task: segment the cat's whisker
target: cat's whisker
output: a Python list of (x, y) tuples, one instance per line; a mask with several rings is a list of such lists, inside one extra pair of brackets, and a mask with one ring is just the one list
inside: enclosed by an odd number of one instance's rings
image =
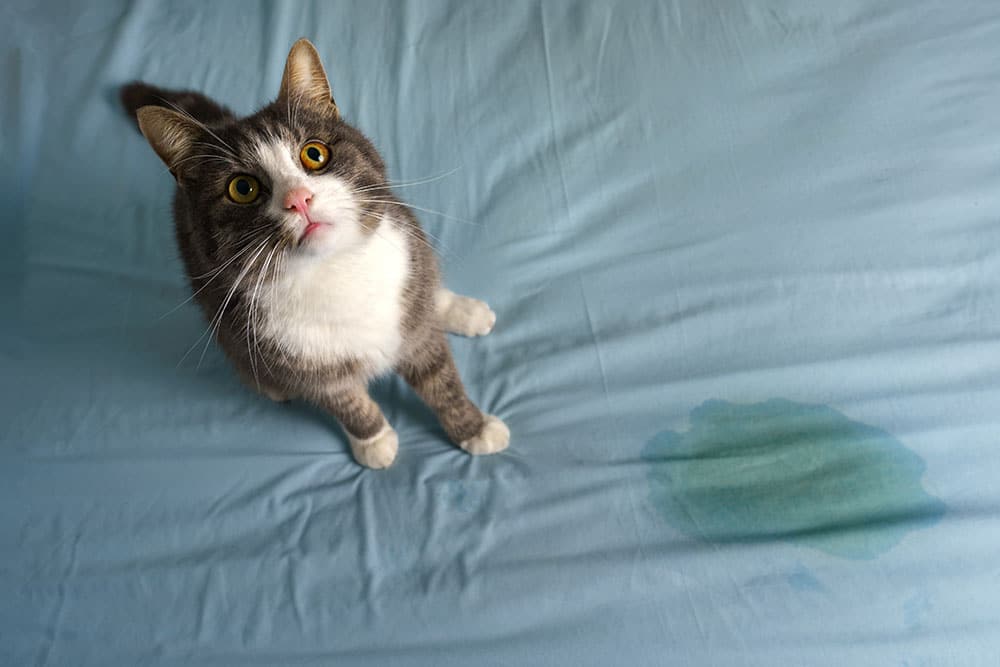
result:
[(248, 273), (256, 260), (265, 249), (267, 241), (264, 241), (255, 255), (246, 264), (243, 270), (234, 282), (216, 316), (214, 325), (211, 329), (211, 334), (207, 339), (197, 366), (196, 370), (200, 369), (201, 362), (202, 363), (212, 339), (216, 337), (225, 316), (225, 312), (243, 279)]
[[(439, 246), (436, 247), (427, 241), (427, 240), (411, 230), (406, 229), (402, 227), (397, 227), (396, 230), (402, 233), (409, 239), (417, 242), (423, 245), (434, 253), (438, 253), (458, 259), (460, 259), (459, 255), (451, 250), (435, 237)], [(389, 240), (377, 232), (377, 229), (373, 229), (374, 232), (387, 241)]]
[[(421, 232), (431, 237), (438, 245), (443, 253), (454, 256), (442, 239), (425, 229), (421, 228)], [(354, 192), (356, 202), (363, 203), (370, 203), (374, 202), (381, 203), (397, 203), (401, 205), (406, 205), (393, 199), (388, 198), (373, 200), (375, 199), (358, 199), (356, 195), (357, 191)], [(401, 230), (407, 233), (412, 237), (419, 241), (423, 242), (430, 250), (435, 250), (434, 246), (429, 243), (418, 234), (402, 226)]]
[(270, 222), (266, 222), (246, 230), (246, 231), (234, 240), (228, 240), (220, 244), (220, 247), (227, 248), (235, 246), (238, 247), (242, 245), (247, 241), (252, 241), (254, 237), (258, 237), (260, 233), (265, 231), (274, 227), (274, 224)]
[(202, 146), (211, 149), (216, 150), (220, 152), (220, 157), (230, 157), (237, 161), (239, 157), (231, 153), (225, 148), (213, 143), (205, 141), (194, 141), (190, 144), (193, 146)]
[(241, 256), (245, 254), (252, 248), (252, 244), (248, 244), (222, 265), (208, 272), (190, 277), (191, 280), (199, 280), (215, 276), (222, 272), (226, 267)]
[[(280, 275), (282, 267), (282, 261), (285, 256), (284, 253), (279, 252), (276, 256), (271, 281), (275, 279)], [(266, 355), (261, 354), (259, 346), (255, 344), (260, 359), (273, 378), (274, 372), (267, 360)], [(273, 283), (268, 286), (273, 296), (274, 287)], [(281, 248), (283, 244), (279, 237), (278, 248)], [(258, 302), (258, 311), (257, 320), (259, 323), (259, 299)]]
[[(258, 324), (260, 291), (263, 281), (267, 274), (272, 259), (279, 248), (277, 244), (268, 254), (256, 283), (254, 290), (251, 294), (250, 303), (247, 316), (248, 321), (247, 342), (248, 354), (256, 383), (259, 390), (260, 386), (256, 358), (254, 354), (255, 349), (262, 360), (263, 356), (259, 354), (259, 343), (257, 334)], [(251, 349), (251, 331), (253, 340), (253, 349)]]
[(191, 142), (192, 147), (198, 147), (202, 150), (213, 150), (218, 152), (211, 154), (219, 161), (227, 163), (235, 162), (240, 163), (241, 161), (239, 156), (228, 149), (215, 143), (204, 141)]
[(373, 228), (373, 233), (381, 239), (390, 245), (401, 253), (405, 254), (405, 251), (392, 241), (385, 236), (379, 233), (378, 228)]
[[(263, 275), (262, 271), (257, 277), (257, 281), (250, 293), (246, 316), (246, 332), (247, 352), (252, 374), (255, 382), (256, 388), (260, 391), (260, 385), (256, 362), (251, 343), (252, 334), (254, 330), (253, 323), (254, 307), (259, 283)], [(267, 257), (270, 258), (270, 252)]]
[(235, 158), (237, 152), (236, 149), (223, 140), (205, 124), (200, 121), (187, 111), (171, 101), (161, 97), (158, 98), (204, 130), (232, 152), (232, 154)]
[(189, 161), (195, 159), (201, 158), (207, 161), (214, 160), (228, 162), (227, 158), (223, 156), (210, 154), (197, 154), (195, 155), (189, 155), (173, 163), (175, 166)]
[(189, 297), (159, 317), (156, 321), (160, 321), (190, 302), (200, 293), (204, 290), (230, 265), (250, 250), (252, 246), (248, 246), (244, 249), (225, 262), (224, 264), (210, 272), (201, 276), (191, 276), (192, 280), (200, 279), (204, 277), (211, 276), (204, 285), (196, 291)]
[[(422, 238), (416, 232), (401, 225), (398, 225), (395, 230), (414, 240), (422, 242), (429, 249), (434, 250), (434, 248), (426, 239)], [(372, 211), (362, 210), (362, 216), (370, 218), (373, 222), (372, 231), (376, 232), (383, 218)]]
[[(437, 246), (432, 244), (418, 232), (403, 226), (399, 226), (395, 229), (410, 239), (420, 243), (433, 252), (439, 252), (445, 255), (456, 258), (460, 258), (458, 254), (451, 250), (440, 238), (421, 228), (420, 232), (429, 236), (436, 242)], [(364, 215), (371, 217), (378, 222), (379, 218), (372, 213), (366, 211)]]
[[(181, 365), (187, 357), (199, 344), (205, 337), (213, 331), (216, 317), (214, 315), (209, 322), (208, 327), (188, 349), (178, 362), (177, 367)], [(232, 288), (229, 293), (231, 295), (242, 278), (244, 274), (242, 271), (234, 283)], [(259, 246), (255, 247), (262, 251), (267, 242), (262, 242)], [(246, 263), (244, 271), (249, 268), (250, 263)], [(217, 315), (224, 311), (222, 307)], [(209, 341), (212, 339), (210, 335)], [(199, 360), (199, 368), (201, 362)]]
[(235, 246), (239, 248), (233, 257), (226, 261), (223, 265), (203, 274), (195, 276), (190, 276), (191, 280), (198, 280), (217, 275), (236, 259), (245, 254), (254, 247), (253, 243), (257, 240), (260, 232), (272, 225), (267, 224), (259, 227), (232, 242), (220, 244), (219, 248), (229, 248)]
[[(457, 222), (474, 226), (482, 226), (482, 223), (479, 223), (452, 216), (436, 210), (422, 207), (407, 203), (402, 203), (403, 206), (431, 214), (437, 215), (443, 218)], [(382, 199), (362, 199), (356, 200), (360, 203), (398, 203), (393, 199), (386, 198)]]
[[(271, 352), (279, 356), (285, 365), (284, 371), (291, 372), (300, 384), (304, 384), (306, 381), (298, 367), (298, 362), (295, 358), (291, 357), (283, 347), (278, 346), (272, 348)], [(288, 253), (279, 253), (276, 258), (272, 272), (272, 282), (269, 288), (272, 292), (275, 288), (273, 280), (280, 276), (288, 259)], [(272, 375), (272, 377), (276, 377), (274, 372), (267, 360), (266, 355), (260, 355), (260, 360)], [(278, 243), (279, 248), (289, 245), (287, 239), (279, 238)]]
[(212, 329), (214, 321), (214, 316), (208, 326), (196, 340), (187, 350), (176, 365), (176, 369), (180, 367), (188, 356), (199, 344)]
[(423, 243), (430, 249), (435, 251), (439, 250), (446, 255), (457, 256), (444, 242), (441, 238), (436, 236), (427, 230), (422, 228), (421, 229), (422, 234), (428, 236), (435, 241), (437, 247), (429, 242), (414, 230), (403, 228), (404, 232), (410, 237)]
[[(440, 246), (442, 250), (448, 252), (448, 247), (441, 238), (435, 235), (429, 231), (421, 227), (420, 232), (425, 235), (430, 237), (433, 240)], [(419, 238), (419, 235), (415, 231), (411, 230), (406, 230), (411, 234)], [(433, 248), (430, 243), (428, 246)]]
[(194, 159), (200, 158), (203, 160), (194, 166), (197, 167), (212, 161), (224, 162), (224, 163), (228, 164), (229, 160), (221, 156), (213, 155), (191, 155), (174, 162), (171, 167), (164, 168), (164, 171), (171, 172), (180, 165)]
[(359, 193), (376, 190), (385, 190), (402, 187), (409, 187), (433, 182), (447, 177), (452, 175), (461, 169), (461, 167), (457, 167), (445, 173), (436, 176), (408, 181), (398, 181), (400, 182), (387, 181), (377, 184), (354, 189), (354, 191)]

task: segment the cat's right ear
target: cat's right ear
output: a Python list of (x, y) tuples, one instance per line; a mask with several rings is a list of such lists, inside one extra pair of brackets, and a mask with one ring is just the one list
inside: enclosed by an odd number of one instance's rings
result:
[(333, 99), (329, 82), (316, 49), (308, 39), (303, 38), (296, 41), (289, 52), (277, 100), (286, 102), (302, 100), (322, 105), (329, 105), (335, 115), (340, 115), (337, 106)]
[(156, 153), (167, 166), (176, 179), (179, 179), (184, 158), (190, 155), (194, 145), (201, 135), (201, 128), (195, 121), (174, 110), (158, 106), (145, 106), (137, 109), (136, 116), (140, 130)]

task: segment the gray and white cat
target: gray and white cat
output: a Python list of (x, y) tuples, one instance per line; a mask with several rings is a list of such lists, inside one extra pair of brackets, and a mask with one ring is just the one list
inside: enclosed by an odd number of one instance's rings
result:
[(317, 52), (304, 38), (289, 53), (277, 100), (245, 119), (198, 93), (160, 89), (138, 82), (122, 88), (122, 101), (157, 154), (169, 168), (177, 183), (174, 205), (176, 236), (194, 295), (216, 332), (217, 340), (246, 383), (274, 400), (301, 398), (323, 407), (337, 418), (347, 433), (355, 460), (366, 467), (385, 468), (396, 459), (398, 437), (368, 393), (370, 379), (393, 370), (401, 375), (436, 413), (448, 436), (469, 454), (492, 454), (508, 446), (509, 430), (499, 418), (482, 413), (467, 397), (451, 355), (445, 331), (471, 336), (489, 334), (496, 316), (484, 302), (458, 295), (441, 286), (436, 257), (413, 213), (391, 193), (382, 159), (367, 138), (341, 118)]

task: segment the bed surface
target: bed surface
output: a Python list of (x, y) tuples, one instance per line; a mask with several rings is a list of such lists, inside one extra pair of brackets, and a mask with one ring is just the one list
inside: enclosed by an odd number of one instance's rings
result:
[[(0, 8), (0, 177), (0, 665), (993, 665), (1000, 650), (1000, 7), (991, 2), (543, 2), (452, 2), (235, 3), (9, 3)], [(206, 326), (188, 296), (169, 220), (173, 179), (115, 105), (116, 87), (132, 79), (199, 89), (245, 114), (276, 95), (288, 46), (303, 35), (318, 45), (343, 114), (374, 139), (397, 181), (429, 180), (399, 189), (437, 240), (448, 285), (489, 301), (499, 316), (495, 332), (482, 340), (452, 339), (455, 356), (474, 401), (510, 424), (513, 445), (497, 457), (471, 458), (449, 445), (428, 410), (395, 378), (373, 388), (402, 441), (398, 462), (384, 473), (356, 467), (337, 424), (308, 405), (276, 405), (244, 389), (216, 347), (194, 344)]]

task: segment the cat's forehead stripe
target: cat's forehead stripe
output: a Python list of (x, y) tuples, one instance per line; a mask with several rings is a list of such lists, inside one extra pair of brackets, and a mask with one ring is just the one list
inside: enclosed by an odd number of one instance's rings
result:
[(303, 180), (305, 173), (293, 159), (291, 146), (288, 142), (267, 138), (262, 138), (254, 143), (252, 153), (263, 169), (274, 179), (282, 179), (290, 181)]

